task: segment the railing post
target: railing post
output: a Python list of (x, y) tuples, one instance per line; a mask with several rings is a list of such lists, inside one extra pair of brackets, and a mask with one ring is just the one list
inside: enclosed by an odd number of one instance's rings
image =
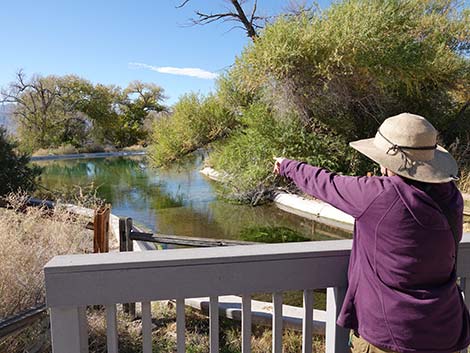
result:
[(51, 307), (50, 312), (51, 335), (52, 341), (53, 353), (88, 353), (88, 331), (86, 317), (86, 307)]
[(336, 321), (343, 303), (346, 291), (346, 288), (340, 287), (335, 287), (333, 288), (327, 288), (327, 307), (326, 330), (326, 353), (349, 353), (350, 351), (348, 344), (349, 330), (337, 326)]
[[(133, 226), (132, 218), (119, 218), (119, 228), (120, 252), (133, 251), (133, 242), (130, 236)], [(123, 303), (123, 311), (131, 316), (132, 320), (136, 317), (135, 310), (135, 303)]]

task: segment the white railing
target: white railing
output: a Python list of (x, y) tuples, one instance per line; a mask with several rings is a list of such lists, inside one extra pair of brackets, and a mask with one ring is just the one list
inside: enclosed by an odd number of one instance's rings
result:
[[(344, 296), (347, 283), (347, 268), (351, 246), (350, 240), (299, 243), (237, 246), (230, 247), (139, 252), (57, 256), (45, 266), (45, 273), (47, 300), (51, 315), (52, 344), (54, 353), (88, 353), (88, 338), (85, 306), (98, 304), (105, 305), (107, 322), (107, 347), (109, 353), (118, 353), (118, 340), (116, 316), (116, 304), (123, 303), (141, 302), (142, 311), (143, 353), (152, 352), (150, 301), (177, 299), (177, 353), (185, 352), (185, 329), (184, 298), (210, 297), (210, 353), (219, 352), (218, 296), (233, 294), (242, 295), (242, 353), (250, 353), (251, 327), (251, 293), (273, 293), (273, 353), (282, 353), (282, 291), (303, 290), (304, 295), (303, 322), (303, 353), (312, 352), (313, 289), (327, 288), (326, 353), (347, 352), (348, 331), (337, 326), (336, 321)], [(470, 296), (470, 286), (465, 286), (465, 279), (470, 277), (470, 234), (466, 234), (460, 246), (459, 259), (459, 274), (467, 300)]]

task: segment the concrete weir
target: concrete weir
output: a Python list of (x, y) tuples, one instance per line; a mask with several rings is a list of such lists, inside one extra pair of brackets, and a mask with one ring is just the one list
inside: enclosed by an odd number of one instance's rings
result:
[[(233, 295), (219, 296), (219, 316), (223, 316), (234, 320), (241, 321), (242, 311), (242, 302), (241, 297)], [(273, 307), (272, 303), (264, 302), (256, 300), (251, 300), (252, 318), (252, 323), (264, 326), (272, 326), (272, 321)], [(302, 331), (303, 308), (289, 305), (283, 305), (282, 309), (283, 327), (298, 331)], [(325, 335), (326, 311), (313, 309), (313, 334)], [(205, 315), (209, 315), (209, 297), (203, 298), (195, 298), (185, 299), (185, 305), (189, 306), (200, 311)]]
[[(304, 198), (298, 195), (290, 194), (282, 192), (277, 192), (273, 199), (273, 201), (278, 207), (283, 210), (321, 223), (348, 231), (352, 231), (354, 223), (354, 219), (353, 217), (322, 201)], [(207, 167), (199, 171), (204, 175), (213, 180), (220, 181), (223, 179), (223, 175), (212, 168)]]

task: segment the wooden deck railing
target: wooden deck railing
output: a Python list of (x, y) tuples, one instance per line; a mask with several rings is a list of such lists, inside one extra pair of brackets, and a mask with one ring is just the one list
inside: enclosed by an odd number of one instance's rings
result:
[[(177, 307), (177, 353), (185, 352), (185, 333), (184, 298), (210, 297), (210, 353), (219, 352), (218, 296), (232, 294), (242, 295), (242, 353), (250, 353), (251, 327), (251, 293), (273, 293), (273, 353), (282, 353), (282, 291), (304, 290), (303, 353), (312, 352), (313, 289), (327, 288), (326, 348), (327, 353), (350, 351), (347, 346), (348, 332), (335, 324), (343, 300), (347, 283), (347, 268), (351, 246), (351, 240), (338, 240), (300, 243), (257, 245), (196, 249), (184, 249), (135, 253), (118, 253), (59, 256), (50, 261), (45, 268), (47, 304), (50, 309), (53, 353), (88, 353), (88, 339), (85, 309), (87, 305), (101, 304), (106, 307), (107, 327), (107, 347), (109, 353), (118, 353), (118, 339), (116, 317), (116, 303), (142, 302), (143, 344), (143, 353), (152, 352), (150, 302), (159, 300), (176, 299)], [(466, 234), (460, 246), (458, 269), (467, 304), (470, 297), (470, 285), (466, 286), (466, 278), (470, 278), (470, 234)]]

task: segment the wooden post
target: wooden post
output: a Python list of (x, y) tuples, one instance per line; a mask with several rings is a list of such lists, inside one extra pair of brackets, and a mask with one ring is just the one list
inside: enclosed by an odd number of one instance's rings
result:
[[(130, 236), (133, 226), (132, 218), (125, 218), (121, 217), (119, 220), (119, 228), (120, 252), (133, 251), (133, 242)], [(136, 317), (135, 312), (135, 303), (123, 303), (123, 311), (131, 316), (132, 320)]]
[(93, 226), (94, 232), (94, 239), (93, 243), (94, 247), (94, 253), (98, 253), (109, 252), (109, 228), (110, 206), (108, 205), (99, 208), (95, 210), (94, 215), (94, 222)]

